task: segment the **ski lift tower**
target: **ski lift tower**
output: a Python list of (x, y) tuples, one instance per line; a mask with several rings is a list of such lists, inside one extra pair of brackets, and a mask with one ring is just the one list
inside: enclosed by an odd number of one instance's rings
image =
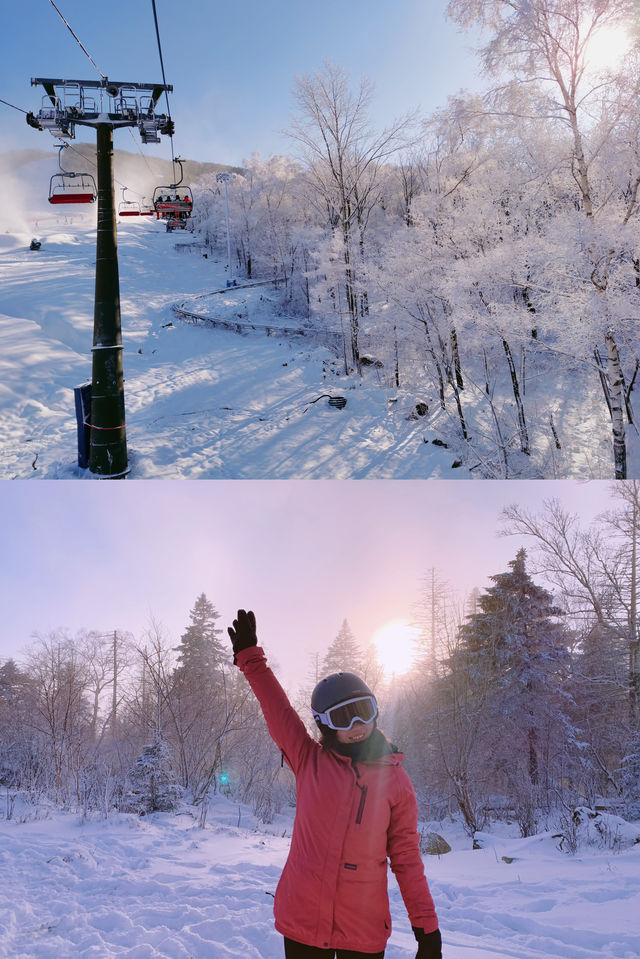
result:
[(227, 171), (222, 171), (216, 175), (217, 182), (223, 182), (225, 190), (226, 231), (227, 241), (227, 251), (229, 275), (226, 282), (227, 287), (234, 286), (235, 282), (233, 279), (233, 267), (231, 255), (230, 230), (229, 204), (228, 189), (228, 185), (231, 180), (235, 179), (235, 175)]
[(45, 92), (39, 112), (27, 114), (27, 123), (39, 130), (48, 130), (57, 138), (74, 139), (76, 126), (94, 127), (97, 132), (97, 162), (98, 190), (96, 264), (92, 374), (89, 469), (98, 478), (124, 478), (129, 471), (126, 438), (118, 261), (117, 252), (113, 162), (113, 130), (137, 126), (143, 143), (159, 143), (161, 134), (172, 135), (173, 123), (168, 115), (157, 113), (156, 108), (162, 93), (173, 90), (171, 85), (111, 81), (105, 77), (100, 80), (31, 79), (31, 86), (42, 85)]

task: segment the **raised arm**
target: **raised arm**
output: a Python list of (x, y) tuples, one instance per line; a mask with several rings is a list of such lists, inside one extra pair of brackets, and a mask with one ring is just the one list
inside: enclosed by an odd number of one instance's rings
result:
[(256, 619), (253, 612), (240, 609), (228, 630), (234, 653), (234, 662), (243, 672), (259, 702), (271, 736), (295, 774), (313, 749), (317, 748), (315, 741), (309, 734), (282, 687), (267, 663), (263, 649), (257, 645)]

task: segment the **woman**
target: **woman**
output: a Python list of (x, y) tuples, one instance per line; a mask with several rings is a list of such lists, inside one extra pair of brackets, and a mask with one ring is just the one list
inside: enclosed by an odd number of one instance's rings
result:
[(319, 682), (312, 695), (311, 710), (322, 734), (320, 744), (310, 736), (267, 663), (265, 654), (258, 645), (254, 612), (240, 609), (229, 631), (236, 663), (249, 682), (261, 706), (270, 733), (296, 777), (297, 799), (291, 849), (275, 894), (274, 912), (276, 929), (284, 935), (285, 959), (376, 959), (382, 959), (391, 928), (387, 887), (387, 858), (398, 882), (418, 945), (416, 959), (441, 959), (441, 939), (434, 905), (424, 873), (418, 845), (416, 797), (409, 778), (401, 765), (403, 757), (377, 728), (377, 703), (369, 687), (353, 673), (337, 673)]

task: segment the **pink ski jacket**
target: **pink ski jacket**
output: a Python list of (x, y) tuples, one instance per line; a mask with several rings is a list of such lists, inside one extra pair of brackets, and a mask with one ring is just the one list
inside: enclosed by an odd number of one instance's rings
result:
[(261, 706), (270, 733), (296, 777), (297, 803), (290, 852), (275, 894), (274, 911), (276, 929), (286, 937), (311, 946), (376, 953), (383, 951), (392, 930), (387, 889), (387, 860), (395, 873), (412, 926), (431, 932), (439, 926), (420, 855), (417, 830), (417, 803), (411, 782), (402, 765), (403, 755), (391, 751), (377, 759), (357, 762), (320, 745), (308, 732), (270, 668), (261, 647), (251, 647), (237, 653), (237, 664), (247, 678)]

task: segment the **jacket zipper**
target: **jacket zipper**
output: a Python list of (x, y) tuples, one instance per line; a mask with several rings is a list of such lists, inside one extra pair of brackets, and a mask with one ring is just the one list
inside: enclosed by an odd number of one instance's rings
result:
[(361, 790), (361, 794), (358, 808), (356, 818), (356, 824), (361, 824), (366, 800), (368, 787), (365, 785), (361, 786), (357, 783), (358, 786)]

